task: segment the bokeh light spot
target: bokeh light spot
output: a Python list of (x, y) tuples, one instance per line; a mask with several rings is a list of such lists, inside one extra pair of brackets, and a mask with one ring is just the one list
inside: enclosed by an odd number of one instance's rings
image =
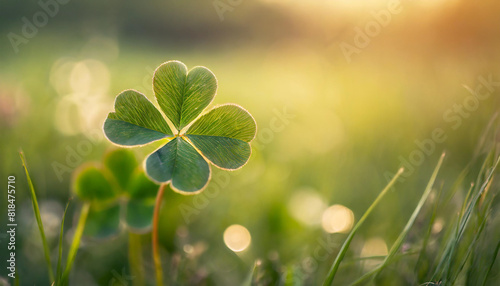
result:
[(444, 226), (444, 220), (441, 218), (437, 218), (432, 227), (432, 232), (433, 234), (437, 234), (437, 233), (441, 232)]
[(80, 108), (75, 100), (70, 97), (66, 96), (61, 98), (61, 99), (57, 104), (54, 115), (54, 123), (58, 131), (65, 135), (73, 135), (77, 134), (82, 131), (82, 128), (80, 118)]
[(344, 206), (336, 204), (331, 206), (324, 211), (322, 217), (322, 226), (325, 231), (329, 233), (344, 233), (349, 232), (352, 228), (354, 221), (354, 215), (352, 211), (348, 208)]
[[(383, 239), (378, 237), (368, 239), (366, 242), (365, 242), (361, 251), (361, 257), (365, 257), (386, 256), (388, 253), (388, 249), (387, 245)], [(369, 259), (364, 262), (364, 266), (365, 270), (372, 269), (380, 263), (380, 260), (374, 259)]]
[(228, 227), (224, 232), (223, 236), (224, 242), (228, 248), (235, 252), (240, 252), (246, 249), (250, 244), (251, 240), (251, 236), (249, 231), (242, 225), (235, 224)]
[(74, 93), (81, 94), (88, 96), (99, 96), (107, 91), (109, 87), (110, 82), (110, 78), (109, 71), (106, 65), (99, 61), (91, 59), (88, 59), (83, 61), (76, 63), (71, 72), (69, 79), (70, 85)]
[(311, 189), (306, 189), (295, 192), (292, 196), (288, 204), (288, 209), (292, 217), (293, 217), (300, 222), (306, 225), (313, 226), (320, 225), (323, 212), (326, 208), (326, 204), (321, 196), (315, 191)]

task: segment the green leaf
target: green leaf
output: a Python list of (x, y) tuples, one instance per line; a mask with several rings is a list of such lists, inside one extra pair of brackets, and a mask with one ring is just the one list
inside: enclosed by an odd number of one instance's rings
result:
[(145, 232), (149, 230), (152, 224), (155, 202), (154, 200), (142, 199), (144, 200), (131, 199), (127, 204), (126, 208), (125, 219), (127, 225), (132, 231), (137, 232)]
[(94, 165), (91, 164), (82, 166), (76, 173), (76, 176), (73, 184), (75, 193), (83, 200), (94, 201), (102, 201), (110, 199), (115, 198), (117, 193), (116, 192), (112, 185), (106, 177), (101, 169)]
[(173, 189), (183, 192), (187, 192), (191, 193), (199, 191), (207, 184), (210, 176), (210, 168), (208, 164), (200, 154), (187, 142), (179, 137), (177, 137), (150, 155), (146, 160), (146, 172), (151, 178), (159, 182), (166, 182), (171, 180)]
[(113, 206), (107, 207), (103, 209), (98, 207), (92, 206), (90, 208), (84, 230), (84, 234), (91, 237), (105, 239), (117, 234), (120, 230), (120, 204), (114, 204)]
[(191, 135), (201, 135), (225, 137), (241, 140), (245, 142), (250, 142), (255, 137), (256, 131), (256, 124), (252, 116), (240, 106), (232, 104), (226, 104), (214, 108), (206, 114), (201, 117), (187, 130), (186, 134)]
[(118, 95), (115, 102), (115, 112), (110, 113), (104, 124), (104, 131), (108, 139), (114, 143), (126, 146), (141, 145), (164, 138), (172, 136), (173, 134), (164, 118), (156, 108), (144, 95), (133, 90), (127, 90)]
[(215, 96), (217, 88), (217, 81), (213, 73), (205, 67), (195, 67), (188, 73), (187, 67), (182, 63), (178, 61), (170, 61), (159, 66), (155, 72), (153, 79), (153, 88), (158, 103), (163, 111), (177, 129), (180, 130), (186, 126), (192, 121), (208, 106)]
[(131, 199), (139, 199), (141, 200), (146, 199), (150, 199), (155, 200), (159, 187), (159, 185), (151, 181), (140, 168), (133, 176), (131, 180), (130, 184), (126, 191), (129, 195)]
[(127, 149), (117, 149), (107, 153), (104, 158), (104, 164), (107, 168), (113, 175), (122, 190), (126, 189), (136, 168), (138, 163), (133, 152)]
[(251, 148), (249, 142), (255, 137), (256, 129), (256, 124), (252, 116), (245, 110), (237, 105), (227, 104), (215, 108), (198, 119), (187, 131), (187, 136), (196, 148), (200, 150), (204, 156), (217, 166), (226, 169), (236, 169), (244, 165), (249, 159), (251, 152)]
[(243, 166), (248, 160), (251, 154), (251, 149), (250, 144), (241, 140), (231, 138), (214, 136), (192, 135), (187, 135), (190, 141), (201, 151), (203, 155), (215, 165), (221, 168), (234, 170)]

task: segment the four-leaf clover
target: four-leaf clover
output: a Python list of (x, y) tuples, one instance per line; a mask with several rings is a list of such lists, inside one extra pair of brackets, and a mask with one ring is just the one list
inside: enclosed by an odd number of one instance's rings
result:
[(84, 234), (98, 238), (105, 238), (116, 234), (120, 231), (123, 220), (129, 231), (142, 233), (150, 230), (152, 222), (155, 199), (158, 189), (158, 185), (148, 179), (135, 157), (132, 151), (125, 149), (118, 149), (105, 154), (102, 164), (94, 163), (87, 163), (75, 171), (73, 179), (73, 188), (78, 197), (91, 204), (85, 227)]
[[(169, 142), (149, 155), (145, 162), (146, 172), (151, 179), (160, 183), (171, 182), (172, 189), (180, 192), (193, 193), (201, 191), (209, 182), (211, 171), (208, 162), (222, 169), (233, 170), (242, 167), (248, 160), (251, 154), (250, 143), (256, 134), (256, 124), (252, 116), (243, 108), (234, 104), (226, 104), (215, 107), (203, 115), (199, 116), (215, 97), (217, 86), (217, 81), (213, 73), (205, 67), (195, 67), (189, 71), (185, 65), (178, 61), (169, 61), (159, 66), (154, 73), (153, 82), (154, 95), (163, 114), (142, 94), (133, 90), (126, 90), (117, 96), (115, 102), (115, 112), (110, 112), (104, 124), (105, 135), (111, 142), (123, 146), (135, 146), (145, 144), (168, 137)], [(176, 132), (173, 132), (167, 121), (168, 119)]]

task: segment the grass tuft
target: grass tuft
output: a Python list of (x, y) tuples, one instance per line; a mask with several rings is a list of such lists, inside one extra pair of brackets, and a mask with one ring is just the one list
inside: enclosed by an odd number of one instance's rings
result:
[(26, 160), (22, 149), (19, 153), (26, 176), (31, 196), (30, 195), (34, 212), (39, 230), (42, 241), (42, 243), (44, 250), (44, 254), (48, 270), (49, 278), (51, 282), (55, 281), (51, 262), (50, 257), (50, 251), (47, 242), (41, 217), (36, 195), (35, 189), (30, 176), (29, 173)]
[(396, 174), (388, 184), (381, 192), (353, 228), (346, 239), (332, 265), (323, 284), (325, 286), (332, 285), (335, 276), (337, 272), (341, 262), (346, 254), (350, 244), (354, 236), (366, 219), (371, 213), (385, 195), (392, 187), (395, 183), (399, 177), (404, 171), (404, 168), (400, 168)]
[(435, 182), (438, 173), (442, 165), (446, 153), (443, 153), (435, 168), (423, 194), (420, 199), (415, 209), (403, 230), (398, 237), (392, 246), (388, 254), (380, 265), (375, 268), (362, 276), (350, 285), (355, 285), (359, 284), (363, 282), (369, 278), (372, 278), (378, 274), (386, 267), (390, 264), (392, 260), (403, 243), (410, 230), (414, 224), (417, 217), (431, 192)]

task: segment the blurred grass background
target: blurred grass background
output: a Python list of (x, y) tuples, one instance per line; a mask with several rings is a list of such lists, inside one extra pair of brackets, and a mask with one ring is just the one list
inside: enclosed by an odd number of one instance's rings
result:
[[(321, 224), (323, 210), (337, 203), (349, 208), (357, 220), (387, 182), (386, 172), (395, 172), (417, 147), (415, 142), (430, 138), (436, 128), (443, 129), (447, 137), (381, 204), (353, 242), (351, 257), (358, 257), (369, 241), (380, 255), (395, 240), (415, 205), (442, 150), (448, 151), (439, 182), (450, 185), (471, 159), (481, 133), (499, 107), (498, 90), (465, 117), (456, 131), (443, 115), (470, 95), (464, 85), (476, 88), (480, 77), (500, 80), (499, 56), (500, 40), (500, 4), (488, 0), (480, 5), (461, 0), (401, 1), (402, 12), (392, 15), (390, 20), (360, 53), (347, 60), (339, 46), (343, 42), (353, 45), (357, 27), (363, 29), (373, 18), (372, 13), (387, 9), (388, 1), (300, 1), (296, 0), (226, 1), (167, 1), (129, 2), (111, 1), (71, 1), (59, 6), (59, 11), (15, 52), (8, 37), (10, 32), (22, 36), (23, 16), (32, 22), (35, 14), (43, 10), (37, 1), (3, 2), (0, 7), (0, 86), (1, 174), (5, 179), (10, 173), (17, 176), (18, 240), (19, 273), (24, 285), (47, 280), (45, 268), (32, 266), (42, 264), (43, 256), (17, 151), (24, 148), (38, 194), (48, 237), (56, 255), (57, 234), (65, 203), (71, 196), (71, 171), (84, 161), (99, 160), (111, 145), (102, 135), (102, 122), (113, 107), (113, 99), (122, 89), (138, 89), (152, 99), (151, 80), (154, 69), (163, 62), (174, 59), (182, 61), (189, 67), (203, 65), (212, 70), (218, 78), (219, 88), (214, 104), (232, 102), (242, 105), (255, 116), (259, 129), (249, 164), (232, 176), (216, 169), (213, 177), (231, 178), (214, 196), (202, 195), (188, 198), (168, 191), (162, 213), (160, 237), (165, 248), (164, 261), (172, 273), (190, 279), (207, 279), (207, 285), (231, 285), (244, 279), (257, 258), (269, 265), (266, 275), (279, 275), (285, 267), (304, 267), (305, 261), (319, 244), (318, 239), (332, 239), (340, 245), (346, 234), (327, 234)], [(85, 241), (77, 257), (73, 279), (86, 285), (118, 283), (128, 270), (125, 234), (112, 241)], [(232, 224), (244, 225), (251, 234), (251, 244), (244, 252), (234, 253), (224, 244), (223, 233)], [(333, 259), (332, 255), (313, 270), (313, 276), (323, 277)], [(144, 235), (145, 266), (151, 271), (149, 239)], [(135, 151), (141, 159), (159, 145), (154, 144)], [(232, 8), (220, 15), (214, 3), (224, 3)], [(81, 204), (74, 200), (68, 213), (75, 213)], [(0, 202), (1, 213), (6, 213), (6, 203), (3, 198)], [(286, 112), (291, 117), (284, 121), (277, 115)], [(457, 204), (465, 195), (465, 189), (458, 193)], [(442, 221), (455, 214), (442, 212)], [(346, 280), (357, 274), (345, 273)], [(7, 247), (1, 248), (3, 258)]]

